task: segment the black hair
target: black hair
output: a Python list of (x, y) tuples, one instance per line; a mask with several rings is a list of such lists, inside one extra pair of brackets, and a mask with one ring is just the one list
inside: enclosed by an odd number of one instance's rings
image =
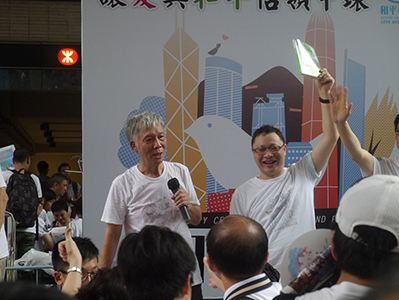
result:
[(63, 163), (59, 165), (57, 170), (59, 171), (57, 172), (61, 172), (61, 168), (66, 167), (66, 166), (70, 168), (70, 165), (67, 163)]
[(47, 202), (48, 201), (54, 200), (56, 199), (56, 195), (54, 191), (48, 188), (42, 191), (42, 195), (43, 199)]
[(19, 147), (14, 151), (13, 156), (14, 161), (20, 163), (24, 163), (28, 160), (27, 159), (31, 157), (31, 155), (28, 149), (24, 147)]
[(69, 182), (69, 178), (62, 174), (58, 173), (55, 173), (49, 180), (48, 185), (51, 189), (55, 183), (62, 184), (62, 182), (66, 180), (68, 182)]
[(399, 254), (390, 251), (398, 245), (396, 238), (392, 233), (382, 229), (370, 226), (362, 225), (356, 226), (354, 231), (357, 235), (356, 240), (348, 237), (343, 234), (336, 224), (333, 238), (334, 248), (337, 258), (337, 262), (339, 267), (348, 273), (363, 279), (375, 279), (382, 275), (392, 263), (399, 260)]
[(49, 164), (47, 162), (42, 160), (43, 161), (40, 161), (37, 165), (37, 167), (39, 174), (45, 173), (48, 169), (49, 168)]
[(207, 250), (209, 257), (218, 270), (228, 278), (241, 280), (259, 274), (265, 265), (268, 253), (268, 239), (264, 228), (257, 222), (244, 216), (230, 215), (211, 228), (206, 239), (207, 243)]
[(126, 290), (122, 282), (120, 273), (117, 267), (110, 269), (99, 269), (90, 282), (86, 285), (81, 287), (77, 293), (74, 298), (81, 300), (128, 300), (129, 298)]
[(395, 119), (394, 122), (394, 128), (395, 126), (394, 130), (396, 131), (398, 127), (399, 121), (399, 114), (398, 114)]
[(22, 300), (20, 299), (29, 300), (55, 300), (53, 299), (62, 300), (72, 300), (69, 296), (54, 288), (46, 288), (40, 285), (35, 285), (29, 282), (23, 281), (17, 281), (13, 282), (0, 282), (0, 294), (2, 300)]
[(189, 275), (196, 267), (196, 259), (192, 250), (182, 236), (168, 228), (148, 225), (143, 228), (140, 232), (131, 234), (125, 237), (120, 246), (117, 261), (122, 277), (124, 283), (131, 299), (151, 300), (159, 298), (162, 294), (162, 300), (172, 300), (177, 297), (181, 296)]
[(369, 293), (363, 298), (360, 300), (386, 300), (399, 299), (399, 284), (398, 286), (399, 278), (399, 262), (396, 262), (389, 266), (389, 267), (380, 278), (377, 279), (375, 284), (373, 284), (373, 289), (370, 289)]
[(68, 212), (68, 205), (66, 201), (64, 200), (58, 200), (53, 203), (51, 207), (52, 212), (54, 213), (58, 211), (64, 210), (64, 211)]
[(283, 144), (287, 143), (285, 141), (285, 139), (281, 131), (277, 128), (273, 126), (269, 125), (263, 125), (260, 127), (253, 133), (251, 141), (251, 145), (252, 147), (254, 143), (256, 138), (260, 135), (266, 135), (270, 133), (276, 133), (283, 143)]
[[(91, 260), (97, 258), (98, 260), (99, 250), (90, 239), (86, 237), (73, 237), (72, 239), (74, 240), (82, 256), (82, 263), (86, 260)], [(54, 245), (52, 255), (52, 262), (54, 270), (57, 271), (64, 270), (65, 272), (68, 267), (69, 269), (69, 264), (63, 261), (59, 253), (58, 245), (61, 241)]]

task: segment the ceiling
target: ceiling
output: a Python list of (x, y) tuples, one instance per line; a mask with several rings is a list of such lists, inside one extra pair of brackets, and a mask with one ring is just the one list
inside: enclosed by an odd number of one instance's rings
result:
[[(32, 154), (45, 152), (56, 153), (82, 153), (82, 128), (81, 91), (0, 91), (0, 148), (13, 143), (16, 147), (23, 146), (29, 148)], [(41, 129), (43, 123), (47, 123), (54, 144), (50, 144), (45, 136), (45, 130)]]

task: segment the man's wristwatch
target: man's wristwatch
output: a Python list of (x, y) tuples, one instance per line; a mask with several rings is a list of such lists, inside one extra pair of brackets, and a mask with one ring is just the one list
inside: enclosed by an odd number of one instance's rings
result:
[(76, 272), (80, 274), (80, 275), (84, 275), (83, 274), (80, 268), (76, 267), (72, 267), (68, 269), (67, 272), (68, 273), (72, 272)]
[(322, 104), (323, 103), (327, 104), (331, 102), (330, 101), (329, 99), (323, 99), (320, 97), (319, 96), (319, 100)]

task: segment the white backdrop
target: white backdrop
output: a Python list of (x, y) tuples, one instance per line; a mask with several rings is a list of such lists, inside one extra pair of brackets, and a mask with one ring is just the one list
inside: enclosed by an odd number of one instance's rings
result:
[[(150, 1), (158, 6), (152, 10), (134, 5), (136, 0), (86, 0), (82, 2), (83, 102), (83, 149), (84, 235), (91, 237), (97, 246), (101, 248), (105, 226), (100, 220), (107, 193), (113, 179), (126, 169), (117, 158), (120, 146), (119, 133), (129, 113), (139, 108), (143, 99), (148, 96), (165, 97), (162, 48), (175, 30), (175, 20), (178, 15), (178, 23), (182, 25), (182, 12), (176, 1), (173, 8), (166, 9), (160, 0)], [(218, 55), (234, 60), (243, 66), (242, 78), (244, 86), (274, 66), (284, 66), (303, 83), (303, 77), (299, 74), (292, 44), (293, 37), (305, 40), (306, 27), (313, 12), (323, 11), (324, 1), (309, 0), (310, 13), (302, 7), (295, 11), (286, 4), (287, 0), (274, 0), (280, 4), (276, 12), (258, 11), (256, 0), (241, 0), (241, 11), (235, 11), (233, 2), (220, 1), (206, 4), (202, 11), (190, 0), (185, 10), (185, 30), (199, 46), (199, 82), (204, 79), (205, 59), (217, 43), (222, 43)], [(388, 16), (391, 21), (399, 21), (399, 1), (379, 0), (347, 1), (354, 5), (358, 2), (367, 4), (370, 9), (357, 12), (343, 7), (344, 0), (324, 0), (330, 3), (329, 14), (333, 20), (335, 32), (336, 82), (343, 83), (344, 50), (348, 48), (348, 57), (366, 67), (366, 94), (365, 105), (366, 111), (377, 93), (382, 97), (388, 87), (397, 105), (399, 92), (398, 72), (399, 24), (381, 24)], [(118, 2), (125, 2), (127, 7), (110, 7)], [(386, 6), (388, 10), (388, 15), (381, 14)], [(398, 156), (397, 148), (391, 155)], [(221, 39), (223, 35), (228, 36), (226, 40)]]

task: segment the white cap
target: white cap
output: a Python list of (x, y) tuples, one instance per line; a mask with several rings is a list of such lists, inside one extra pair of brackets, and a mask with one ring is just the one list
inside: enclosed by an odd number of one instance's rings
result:
[(336, 219), (339, 228), (344, 235), (350, 238), (356, 239), (357, 235), (354, 231), (354, 228), (359, 225), (366, 225), (375, 227), (386, 230), (395, 236), (398, 244), (392, 251), (399, 252), (399, 176), (383, 175), (375, 175), (363, 179), (346, 191), (342, 198), (337, 212)]

